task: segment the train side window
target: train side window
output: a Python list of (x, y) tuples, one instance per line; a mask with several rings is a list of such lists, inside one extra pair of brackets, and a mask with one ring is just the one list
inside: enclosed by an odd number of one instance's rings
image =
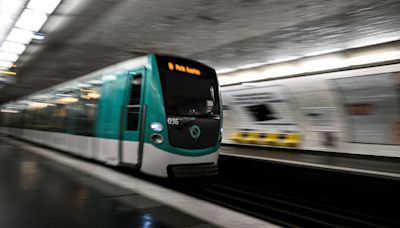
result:
[(127, 115), (127, 130), (137, 130), (138, 128), (138, 124), (140, 109), (141, 91), (142, 77), (143, 76), (139, 75), (131, 79), (131, 87), (130, 91)]
[(95, 125), (97, 110), (99, 99), (101, 96), (101, 90), (100, 86), (92, 85), (93, 86), (83, 89), (81, 89), (79, 93), (79, 101), (74, 104), (73, 110), (72, 108), (75, 127), (74, 130), (76, 134), (87, 136), (95, 136)]

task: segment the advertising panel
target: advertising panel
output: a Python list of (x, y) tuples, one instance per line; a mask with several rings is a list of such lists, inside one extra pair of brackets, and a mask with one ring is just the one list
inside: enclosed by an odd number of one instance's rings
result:
[(334, 80), (341, 98), (340, 101), (346, 111), (346, 116), (349, 135), (349, 141), (363, 143), (390, 144), (400, 144), (395, 136), (399, 123), (399, 73), (386, 73), (380, 74), (338, 79)]
[(234, 120), (237, 130), (242, 130), (268, 132), (276, 132), (278, 133), (293, 132), (298, 130), (297, 124), (294, 121), (290, 102), (288, 94), (282, 86), (265, 86), (263, 87), (258, 87), (244, 88), (236, 90), (226, 91), (224, 93), (224, 105), (228, 109), (227, 112), (231, 121)]

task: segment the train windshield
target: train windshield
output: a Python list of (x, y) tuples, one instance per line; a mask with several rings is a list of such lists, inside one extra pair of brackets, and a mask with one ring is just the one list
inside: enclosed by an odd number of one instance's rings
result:
[(216, 117), (220, 114), (219, 104), (218, 87), (216, 79), (208, 77), (202, 77), (175, 72), (168, 71), (164, 73), (163, 81), (164, 101), (167, 115), (182, 116), (207, 117)]

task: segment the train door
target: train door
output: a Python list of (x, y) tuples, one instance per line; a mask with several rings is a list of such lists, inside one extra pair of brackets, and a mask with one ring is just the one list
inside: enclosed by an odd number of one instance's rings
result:
[(144, 109), (142, 99), (144, 81), (145, 69), (140, 70), (130, 71), (128, 74), (128, 85), (125, 95), (125, 103), (122, 108), (121, 113), (120, 141), (119, 151), (120, 162), (125, 165), (139, 165), (140, 163), (143, 144), (142, 136), (141, 132), (142, 124), (142, 120), (144, 117), (143, 113)]

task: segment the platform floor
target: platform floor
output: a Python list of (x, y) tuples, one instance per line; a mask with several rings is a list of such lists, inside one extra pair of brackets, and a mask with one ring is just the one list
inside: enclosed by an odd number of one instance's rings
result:
[(285, 149), (264, 147), (246, 146), (235, 146), (226, 144), (221, 148), (220, 153), (221, 155), (242, 157), (246, 158), (259, 159), (271, 162), (282, 163), (300, 166), (304, 166), (323, 169), (333, 170), (343, 172), (348, 172), (358, 174), (367, 175), (400, 180), (400, 158), (380, 157), (375, 156), (357, 155), (311, 151), (307, 151), (291, 149)]
[(147, 227), (191, 227), (195, 228), (212, 227), (276, 227), (270, 223), (206, 202), (155, 185), (97, 164), (78, 159), (22, 142), (0, 137), (0, 227), (36, 228), (53, 227)]

